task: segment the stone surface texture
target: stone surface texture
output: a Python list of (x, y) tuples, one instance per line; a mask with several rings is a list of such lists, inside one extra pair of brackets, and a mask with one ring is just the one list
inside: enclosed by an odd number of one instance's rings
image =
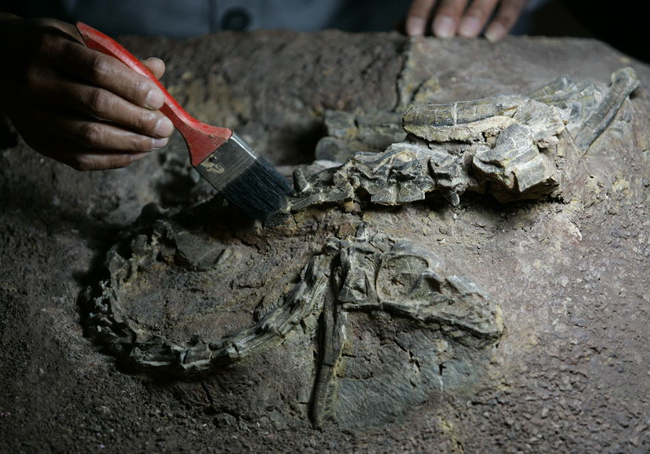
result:
[[(571, 140), (579, 151), (556, 168), (561, 197), (499, 202), (500, 192), (449, 191), (422, 197), (424, 179), (397, 192), (398, 205), (368, 185), (351, 199), (342, 188), (339, 199), (296, 205), (276, 224), (264, 227), (241, 220), (189, 167), (182, 139), (126, 170), (82, 174), (36, 155), (20, 141), (0, 149), (0, 302), (0, 378), (0, 452), (418, 452), (647, 452), (650, 448), (649, 293), (647, 287), (649, 249), (647, 199), (650, 176), (647, 99), (650, 69), (592, 40), (511, 37), (496, 45), (482, 40), (410, 40), (395, 34), (352, 35), (331, 31), (308, 34), (284, 32), (227, 33), (184, 41), (132, 38), (120, 40), (138, 56), (158, 55), (169, 63), (163, 82), (201, 121), (231, 127), (273, 163), (304, 192), (328, 182), (355, 150), (375, 153), (355, 156), (359, 164), (382, 155), (392, 165), (417, 165), (425, 138), (395, 127), (411, 104), (448, 106), (498, 98), (522, 107), (543, 103), (552, 118), (566, 120), (565, 130), (549, 136), (520, 131), (537, 117), (527, 114), (502, 140), (531, 140), (541, 153)], [(499, 137), (468, 163), (477, 169), (492, 163)], [(624, 72), (612, 82), (609, 77), (622, 67), (633, 67), (640, 84), (628, 99), (632, 86)], [(463, 176), (449, 168), (446, 187), (458, 189)], [(101, 311), (111, 301), (110, 317)]]

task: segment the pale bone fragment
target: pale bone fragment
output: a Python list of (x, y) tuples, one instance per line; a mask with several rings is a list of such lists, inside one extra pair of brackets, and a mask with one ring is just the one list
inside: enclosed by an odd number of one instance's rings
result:
[(604, 95), (603, 90), (590, 82), (577, 83), (565, 75), (560, 77), (528, 94), (530, 98), (550, 106), (554, 106), (562, 110), (570, 110), (569, 121), (567, 125), (567, 129), (572, 132), (580, 129), (602, 99)]
[(406, 131), (428, 142), (467, 141), (471, 142), (481, 140), (484, 136), (495, 135), (515, 122), (512, 118), (520, 105), (524, 102), (524, 97), (517, 95), (499, 95), (494, 97), (471, 101), (464, 101), (448, 104), (413, 105), (407, 109), (403, 116), (403, 126)]
[[(318, 356), (309, 414), (313, 424), (319, 428), (332, 417), (337, 407), (339, 377), (344, 376), (342, 353), (346, 345), (354, 340), (347, 335), (350, 314), (356, 312), (382, 313), (418, 330), (429, 329), (442, 342), (456, 342), (465, 348), (482, 349), (498, 341), (504, 330), (500, 306), (468, 277), (460, 275), (433, 253), (408, 241), (374, 234), (362, 223), (354, 236), (343, 239), (331, 237), (321, 251), (310, 259), (300, 272), (299, 282), (253, 325), (217, 339), (207, 340), (195, 335), (185, 343), (172, 341), (139, 324), (137, 316), (121, 307), (120, 300), (135, 288), (148, 288), (148, 273), (176, 275), (179, 271), (197, 272), (178, 265), (173, 256), (174, 226), (165, 220), (158, 220), (150, 234), (137, 234), (130, 243), (115, 245), (107, 255), (108, 279), (99, 283), (97, 296), (88, 295), (90, 331), (118, 354), (126, 357), (140, 369), (188, 377), (218, 370), (279, 345), (290, 336), (300, 335), (308, 325), (317, 330)], [(218, 270), (201, 271), (209, 281)], [(318, 326), (302, 322), (308, 320), (319, 320)]]
[(301, 171), (294, 173), (294, 186), (296, 189), (295, 197), (291, 197), (287, 202), (285, 209), (288, 211), (296, 212), (304, 209), (310, 206), (328, 203), (344, 203), (354, 199), (354, 190), (350, 184), (342, 184), (336, 185), (333, 180), (341, 166), (337, 166), (322, 171), (311, 176), (306, 182), (301, 180), (305, 174)]
[(623, 103), (638, 86), (639, 82), (635, 72), (632, 68), (626, 67), (620, 69), (612, 74), (610, 88), (602, 89), (591, 83), (576, 83), (567, 76), (563, 76), (540, 88), (530, 93), (530, 97), (546, 104), (571, 111), (567, 128), (571, 133), (574, 142), (577, 148), (584, 154), (593, 143), (611, 123), (620, 109)]
[(633, 69), (627, 67), (619, 70), (612, 74), (611, 83), (609, 90), (601, 102), (585, 122), (582, 128), (573, 137), (575, 143), (578, 149), (584, 153), (611, 123), (621, 107), (623, 103), (638, 86), (639, 82)]
[(343, 187), (349, 184), (355, 192), (361, 188), (370, 195), (371, 202), (386, 205), (393, 205), (425, 199), (425, 194), (434, 190), (435, 185), (429, 174), (428, 160), (430, 156), (429, 149), (413, 144), (399, 143), (391, 145), (384, 153), (358, 153), (344, 164), (334, 175), (333, 181), (336, 187)]
[(526, 124), (533, 132), (535, 141), (546, 147), (554, 144), (552, 137), (562, 132), (568, 120), (569, 112), (558, 109), (518, 95), (498, 95), (490, 98), (447, 104), (413, 105), (404, 113), (403, 126), (405, 130), (429, 143), (443, 143), (455, 141), (468, 142), (484, 142), (499, 135), (503, 130), (514, 124)]
[(552, 106), (549, 106), (534, 100), (528, 99), (519, 107), (513, 117), (519, 124), (524, 125), (529, 128), (532, 134), (532, 139), (535, 145), (540, 148), (548, 148), (557, 144), (559, 135), (564, 131), (569, 120), (569, 110), (561, 110)]
[[(493, 106), (488, 99), (464, 103), (460, 111), (448, 105), (419, 112), (419, 131), (423, 137), (440, 137), (437, 131), (446, 128), (443, 114), (455, 113), (468, 123), (453, 127), (469, 143), (447, 142), (427, 142), (420, 139), (393, 144), (383, 153), (358, 153), (339, 168), (321, 176), (319, 181), (313, 181), (307, 190), (300, 190), (297, 198), (289, 203), (290, 209), (296, 211), (310, 204), (339, 201), (343, 198), (353, 198), (356, 194), (369, 196), (372, 203), (387, 205), (396, 205), (425, 199), (427, 193), (438, 191), (454, 205), (458, 205), (462, 194), (468, 190), (476, 192), (491, 191), (501, 200), (517, 200), (523, 198), (537, 198), (553, 192), (559, 184), (553, 158), (546, 156), (559, 141), (558, 136), (564, 129), (568, 112), (526, 98), (497, 96)], [(488, 133), (484, 126), (491, 120), (482, 117), (494, 111), (505, 112), (513, 117), (498, 116), (498, 127)], [(308, 187), (297, 178), (294, 185), (299, 188)], [(431, 125), (425, 125), (425, 116), (431, 114)], [(448, 130), (442, 135), (448, 138)], [(488, 184), (493, 180), (500, 184)]]
[(310, 413), (311, 422), (314, 427), (322, 427), (327, 421), (334, 414), (337, 400), (337, 389), (338, 381), (335, 376), (340, 366), (340, 361), (344, 345), (347, 340), (345, 325), (347, 321), (347, 314), (339, 309), (332, 293), (328, 293), (325, 300), (323, 313), (320, 319), (320, 340), (317, 373), (315, 378)]
[(469, 150), (464, 153), (454, 153), (441, 147), (430, 146), (431, 154), (429, 161), (431, 175), (435, 183), (436, 189), (454, 206), (460, 205), (460, 197), (466, 190), (471, 189), (480, 192), (481, 190), (478, 181), (467, 170), (469, 165), (467, 162), (475, 152)]
[(336, 406), (338, 384), (336, 378), (344, 345), (349, 340), (346, 333), (347, 313), (359, 311), (372, 312), (381, 311), (396, 317), (412, 320), (416, 324), (422, 323), (442, 332), (452, 340), (474, 348), (484, 348), (498, 340), (504, 331), (501, 310), (497, 303), (468, 277), (455, 274), (438, 256), (406, 240), (398, 240), (379, 235), (372, 235), (361, 223), (355, 238), (343, 240), (332, 238), (324, 252), (332, 258), (331, 280), (335, 287), (324, 303), (319, 364), (314, 391), (311, 417), (314, 425), (319, 427), (332, 417)]
[(553, 191), (560, 182), (552, 160), (541, 154), (534, 144), (532, 132), (530, 128), (524, 125), (516, 124), (503, 131), (498, 138), (495, 147), (491, 149), (486, 148), (476, 153), (473, 160), (473, 167), (480, 179), (490, 182), (490, 192), (502, 202), (522, 198), (547, 194)]
[(310, 188), (311, 184), (307, 179), (302, 169), (298, 168), (299, 169), (294, 170), (293, 175), (294, 188), (297, 193), (304, 193)]
[(391, 145), (382, 153), (357, 153), (339, 169), (331, 171), (289, 204), (289, 209), (295, 211), (316, 203), (348, 201), (352, 198), (369, 195), (371, 203), (394, 205), (425, 199), (427, 193), (437, 191), (454, 205), (460, 204), (460, 197), (465, 191), (490, 192), (502, 202), (543, 197), (549, 195), (566, 199), (572, 197), (580, 186), (576, 180), (582, 174), (579, 147), (583, 153), (611, 122), (627, 97), (639, 85), (632, 68), (623, 68), (613, 74), (610, 90), (602, 90), (591, 83), (575, 83), (565, 75), (531, 93), (533, 99), (518, 95), (500, 95), (483, 99), (446, 104), (413, 105), (403, 114), (403, 128), (410, 133), (406, 142)]
[(406, 134), (399, 124), (401, 114), (393, 112), (382, 112), (371, 115), (356, 115), (347, 112), (327, 110), (325, 114), (325, 124), (328, 135), (319, 141), (316, 147), (315, 154), (317, 160), (328, 160), (343, 163), (358, 151), (377, 152), (383, 150), (391, 144), (404, 140)]

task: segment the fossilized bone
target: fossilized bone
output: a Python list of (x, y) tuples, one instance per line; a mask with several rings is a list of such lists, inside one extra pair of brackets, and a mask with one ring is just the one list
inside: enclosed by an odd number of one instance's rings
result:
[[(245, 243), (205, 242), (198, 235), (176, 227), (173, 220), (162, 218), (128, 236), (109, 251), (106, 260), (108, 276), (86, 294), (89, 330), (120, 356), (129, 358), (132, 364), (141, 369), (184, 376), (193, 376), (214, 372), (264, 352), (296, 336), (307, 335), (318, 339), (318, 356), (309, 414), (315, 427), (332, 418), (337, 406), (344, 348), (353, 340), (347, 335), (353, 313), (383, 314), (391, 320), (406, 321), (410, 329), (425, 329), (469, 349), (483, 349), (499, 340), (504, 328), (498, 303), (464, 275), (456, 272), (433, 253), (407, 240), (370, 233), (362, 223), (354, 237), (332, 237), (303, 267), (293, 288), (264, 307), (255, 323), (210, 340), (199, 335), (177, 342), (144, 326), (124, 303), (124, 297), (137, 288), (149, 289), (148, 275), (173, 270), (169, 275), (185, 283), (184, 276), (211, 282), (217, 269), (252, 258)], [(566, 162), (572, 163), (582, 155), (573, 144), (575, 140), (583, 150), (602, 133), (637, 83), (632, 70), (625, 69), (615, 73), (610, 91), (560, 78), (530, 95), (532, 99), (521, 96), (500, 96), (477, 101), (412, 108), (404, 114), (404, 128), (410, 133), (409, 140), (392, 144), (382, 153), (357, 153), (343, 165), (309, 176), (297, 170), (294, 177), (296, 192), (287, 209), (295, 212), (319, 203), (344, 203), (364, 196), (376, 204), (393, 205), (424, 199), (429, 192), (440, 192), (456, 205), (465, 191), (490, 192), (503, 200), (540, 197), (560, 189), (568, 171)], [(155, 291), (146, 297), (156, 298)]]
[[(564, 191), (563, 182), (572, 178), (575, 170), (567, 167), (578, 165), (580, 158), (612, 122), (623, 103), (639, 84), (632, 68), (624, 68), (612, 74), (612, 83), (609, 89), (601, 89), (590, 83), (577, 84), (564, 76), (531, 93), (528, 97), (520, 95), (499, 95), (488, 98), (444, 104), (413, 105), (403, 113), (403, 127), (410, 135), (405, 142), (394, 143), (381, 153), (358, 152), (338, 169), (316, 177), (310, 183), (296, 184), (299, 196), (289, 204), (292, 210), (298, 210), (315, 203), (340, 202), (369, 195), (371, 203), (395, 205), (424, 199), (427, 193), (438, 192), (456, 206), (465, 191), (492, 193), (500, 201), (534, 199), (549, 195), (562, 197)], [(329, 130), (337, 130), (336, 123), (340, 118), (331, 114)], [(345, 122), (352, 122), (348, 113)], [(307, 180), (298, 174), (297, 179)]]
[(426, 325), (435, 330), (441, 330), (445, 335), (458, 342), (480, 348), (495, 342), (503, 333), (503, 323), (500, 309), (496, 302), (467, 277), (454, 274), (438, 256), (405, 240), (396, 241), (380, 235), (370, 235), (362, 224), (355, 238), (346, 240), (332, 239), (325, 250), (334, 265), (329, 278), (336, 283), (332, 294), (326, 298), (321, 328), (324, 332), (313, 399), (312, 418), (314, 424), (319, 427), (332, 416), (337, 386), (334, 373), (338, 367), (346, 337), (345, 325), (348, 313), (356, 311), (384, 311), (395, 317), (404, 317)]
[(172, 226), (165, 221), (158, 221), (146, 239), (141, 233), (133, 239), (128, 259), (120, 253), (124, 246), (116, 246), (108, 254), (109, 279), (102, 282), (100, 295), (88, 298), (93, 310), (88, 320), (92, 331), (119, 354), (128, 356), (136, 367), (147, 370), (177, 374), (195, 375), (216, 370), (272, 347), (283, 341), (308, 316), (320, 319), (319, 356), (311, 407), (313, 425), (320, 426), (331, 416), (336, 403), (337, 382), (335, 377), (344, 343), (348, 341), (345, 327), (349, 313), (359, 311), (371, 312), (380, 311), (427, 327), (456, 342), (475, 348), (482, 348), (498, 340), (504, 330), (500, 307), (496, 302), (467, 277), (457, 273), (434, 254), (408, 241), (370, 234), (362, 223), (355, 237), (345, 239), (331, 238), (321, 252), (313, 257), (301, 272), (299, 281), (280, 303), (270, 310), (255, 324), (218, 340), (206, 341), (196, 337), (187, 344), (178, 344), (147, 331), (121, 306), (122, 295), (144, 278), (145, 269), (172, 257), (163, 252), (163, 243), (176, 240)]

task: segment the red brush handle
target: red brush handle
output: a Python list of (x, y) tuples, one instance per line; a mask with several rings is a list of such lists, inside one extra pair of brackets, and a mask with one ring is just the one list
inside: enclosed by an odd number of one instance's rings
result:
[(92, 49), (113, 57), (119, 60), (138, 73), (151, 79), (160, 89), (164, 95), (165, 103), (160, 109), (172, 122), (184, 138), (188, 147), (193, 167), (200, 163), (232, 136), (232, 130), (213, 126), (200, 122), (186, 112), (161, 84), (158, 80), (141, 62), (122, 46), (108, 36), (81, 22), (77, 22), (76, 26), (87, 46)]

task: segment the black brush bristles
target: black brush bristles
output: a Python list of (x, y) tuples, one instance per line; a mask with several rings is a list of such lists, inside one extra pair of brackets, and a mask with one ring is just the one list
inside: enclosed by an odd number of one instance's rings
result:
[(273, 166), (254, 152), (245, 141), (233, 133), (231, 137), (201, 163), (195, 166), (196, 170), (211, 184), (232, 204), (240, 208), (247, 216), (264, 221), (272, 214), (280, 209), (285, 205), (287, 196), (293, 191), (286, 180), (275, 170)]
[(250, 166), (219, 191), (229, 202), (239, 207), (252, 218), (263, 220), (284, 206), (288, 195), (293, 191), (284, 178), (274, 169), (272, 165), (262, 158), (258, 157)]

